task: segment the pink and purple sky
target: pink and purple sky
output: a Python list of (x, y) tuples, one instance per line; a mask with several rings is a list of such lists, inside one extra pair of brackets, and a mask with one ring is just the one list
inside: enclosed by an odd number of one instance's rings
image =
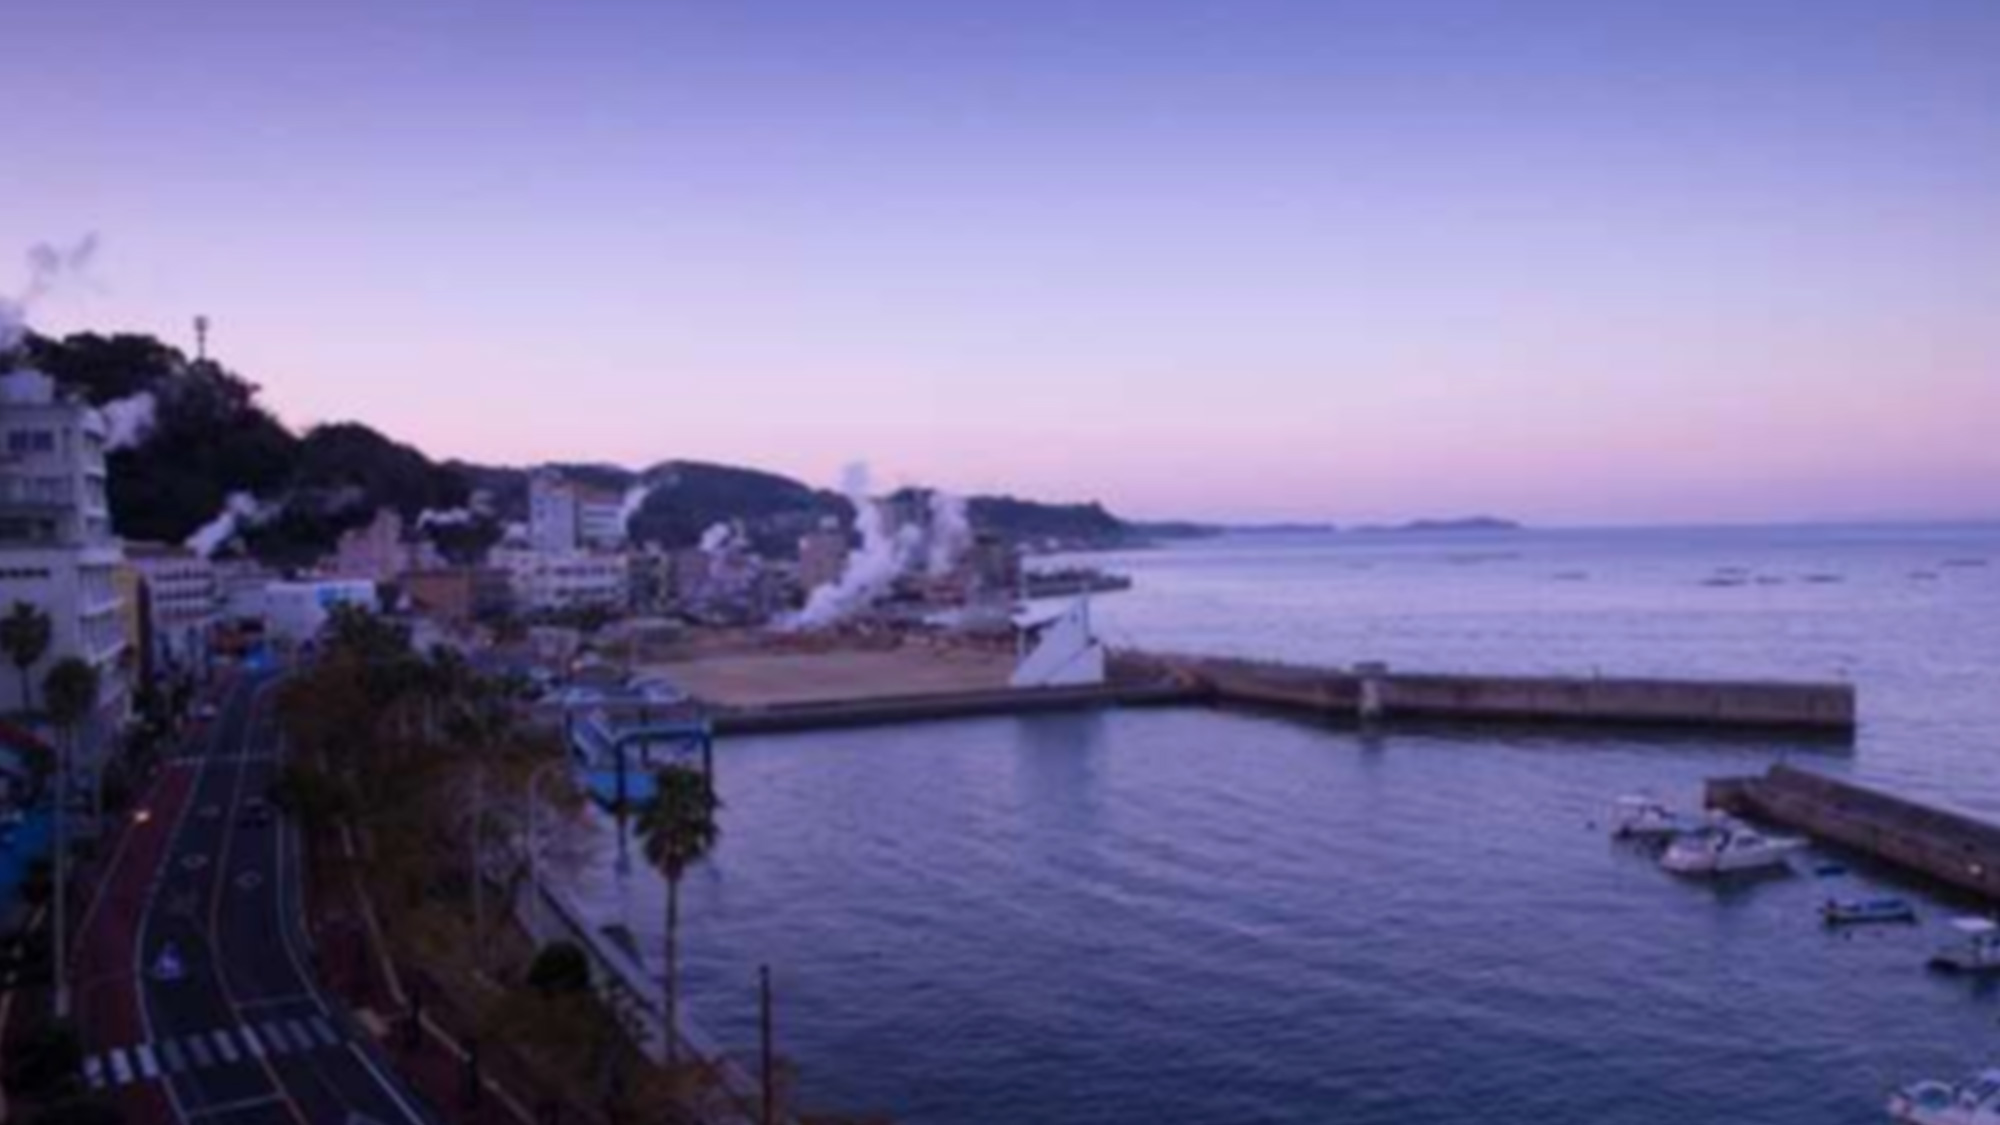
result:
[(893, 481), (1103, 501), (1137, 516), (1352, 520), (1494, 511), (1546, 524), (2000, 516), (2000, 6), (1989, 0), (1695, 0), (1673, 4), (1531, 0), (1105, 0), (574, 3), (31, 1), (10, 7), (0, 79), (0, 249), (101, 234), (93, 284), (68, 286), (34, 310), (41, 330), (148, 330), (191, 347), (190, 318), (208, 313), (219, 358), (256, 379), (291, 423), (359, 418), (437, 454), (490, 460), (702, 458), (760, 465), (830, 484), (857, 457)]

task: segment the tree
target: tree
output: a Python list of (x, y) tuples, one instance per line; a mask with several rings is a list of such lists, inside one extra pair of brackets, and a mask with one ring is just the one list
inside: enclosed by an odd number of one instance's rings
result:
[(556, 941), (542, 947), (531, 964), (527, 976), (527, 985), (547, 996), (586, 992), (591, 985), (591, 969), (587, 956), (581, 947), (572, 942)]
[(56, 1020), (21, 1038), (10, 1046), (5, 1059), (5, 1083), (9, 1092), (21, 1097), (44, 1098), (62, 1093), (73, 1084), (83, 1062), (84, 1051), (77, 1030), (65, 1020)]
[(97, 668), (77, 657), (67, 657), (53, 665), (44, 681), (44, 696), (50, 716), (63, 734), (57, 757), (57, 798), (55, 804), (55, 841), (56, 863), (54, 919), (55, 945), (52, 973), (56, 984), (56, 1016), (69, 1016), (69, 993), (67, 977), (67, 906), (66, 895), (68, 852), (67, 822), (70, 791), (67, 768), (75, 754), (79, 728), (96, 709), (101, 685)]
[(0, 647), (17, 669), (21, 684), (22, 711), (33, 710), (34, 699), (30, 670), (47, 652), (52, 641), (52, 621), (45, 611), (25, 601), (15, 601), (5, 616), (0, 618)]
[(640, 810), (636, 828), (644, 841), (644, 857), (665, 877), (668, 886), (665, 943), (666, 967), (664, 988), (667, 1060), (670, 1066), (677, 1062), (679, 1042), (678, 1017), (678, 940), (680, 880), (688, 869), (712, 851), (720, 832), (717, 815), (718, 802), (705, 774), (687, 765), (672, 764), (662, 768), (655, 773), (656, 793)]

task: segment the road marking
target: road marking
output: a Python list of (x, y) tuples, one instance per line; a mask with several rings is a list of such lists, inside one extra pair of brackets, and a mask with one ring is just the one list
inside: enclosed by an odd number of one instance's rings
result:
[(94, 1055), (86, 1059), (84, 1065), (85, 1076), (88, 1084), (94, 1089), (103, 1089), (105, 1082), (104, 1065), (101, 1057)]
[(295, 994), (265, 997), (241, 1002), (237, 1006), (240, 1010), (247, 1011), (261, 1008), (293, 1006), (314, 1003), (314, 997), (304, 992)]
[(300, 1050), (310, 1050), (314, 1047), (312, 1038), (301, 1021), (296, 1019), (287, 1020), (285, 1025), (287, 1032), (293, 1036)]
[(148, 1044), (141, 1043), (133, 1048), (133, 1052), (138, 1064), (138, 1069), (142, 1077), (149, 1080), (159, 1077), (160, 1069), (152, 1047)]
[(187, 1036), (183, 1041), (191, 1054), (197, 1067), (204, 1069), (213, 1065), (215, 1061), (213, 1056), (206, 1044), (199, 1035)]
[(272, 1054), (282, 1056), (290, 1053), (293, 1048), (292, 1044), (285, 1036), (280, 1025), (274, 1022), (266, 1022), (261, 1027), (263, 1038), (267, 1040), (269, 1049)]
[(336, 1045), (339, 1041), (340, 1037), (322, 1016), (314, 1016), (311, 1021), (311, 1025), (314, 1031), (320, 1038), (322, 1045), (330, 1047)]
[(188, 1115), (189, 1120), (221, 1116), (275, 1104), (282, 1104), (283, 1099), (272, 1095), (264, 1095), (211, 1106), (193, 1112)]
[(266, 1052), (263, 1044), (252, 1027), (247, 1024), (238, 1027), (237, 1032), (242, 1038), (249, 1053), (256, 1058), (261, 1059), (265, 1057)]
[(114, 1084), (123, 1085), (131, 1081), (132, 1073), (125, 1051), (121, 1048), (114, 1048), (108, 1054)]
[(189, 1062), (176, 1041), (169, 1040), (160, 1042), (160, 1053), (169, 1073), (177, 1074), (187, 1069)]
[(227, 1063), (234, 1063), (239, 1060), (240, 1055), (227, 1031), (218, 1029), (210, 1033), (219, 1055)]

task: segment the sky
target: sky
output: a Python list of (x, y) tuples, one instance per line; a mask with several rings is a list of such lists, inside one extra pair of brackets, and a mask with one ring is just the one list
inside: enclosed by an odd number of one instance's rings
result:
[(2000, 516), (2000, 3), (1932, 0), (1373, 0), (1005, 0), (671, 0), (271, 3), (260, 0), (17, 0), (0, 20), (11, 46), (0, 74), (0, 295), (12, 250), (99, 235), (92, 273), (35, 305), (37, 328), (151, 331), (191, 349), (194, 314), (213, 319), (212, 348), (294, 425), (357, 418), (437, 455), (505, 462), (695, 458), (759, 465), (832, 486), (847, 462), (868, 460), (881, 481), (1103, 502), (1134, 517), (1346, 521), (1494, 513), (1551, 525)]

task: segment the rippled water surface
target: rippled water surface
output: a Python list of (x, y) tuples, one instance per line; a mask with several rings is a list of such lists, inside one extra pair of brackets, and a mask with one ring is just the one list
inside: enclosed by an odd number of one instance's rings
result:
[[(1151, 711), (973, 721), (728, 742), (722, 750), (726, 837), (713, 860), (689, 876), (685, 916), (693, 1010), (713, 1034), (736, 1049), (755, 1045), (755, 966), (776, 967), (783, 1051), (801, 1066), (807, 1101), (919, 1123), (1355, 1122), (1872, 1122), (1894, 1084), (2000, 1061), (2000, 992), (1925, 972), (1921, 963), (1956, 904), (1867, 869), (1823, 879), (1813, 852), (1791, 876), (1716, 887), (1669, 878), (1645, 854), (1609, 843), (1599, 822), (1611, 797), (1640, 788), (1692, 804), (1705, 777), (1758, 770), (1780, 757), (2000, 809), (2000, 770), (1994, 769), (2000, 568), (1943, 563), (2000, 555), (2000, 534), (1931, 530), (1649, 536), (1510, 536), (1427, 541), (1210, 543), (1122, 558), (1141, 588), (1099, 604), (1108, 629), (1151, 644), (1336, 661), (1381, 657), (1411, 667), (1850, 676), (1861, 686), (1867, 729), (1852, 751), (1716, 739), (1504, 732), (1373, 737), (1278, 719), (1198, 711)], [(1817, 925), (1817, 901), (1887, 887), (1922, 901), (1925, 924), (1837, 936)], [(624, 914), (649, 945), (658, 941), (659, 892), (642, 873), (622, 888), (606, 870), (597, 889), (602, 910)], [(1723, 567), (1751, 575), (1742, 586), (1701, 585)]]

